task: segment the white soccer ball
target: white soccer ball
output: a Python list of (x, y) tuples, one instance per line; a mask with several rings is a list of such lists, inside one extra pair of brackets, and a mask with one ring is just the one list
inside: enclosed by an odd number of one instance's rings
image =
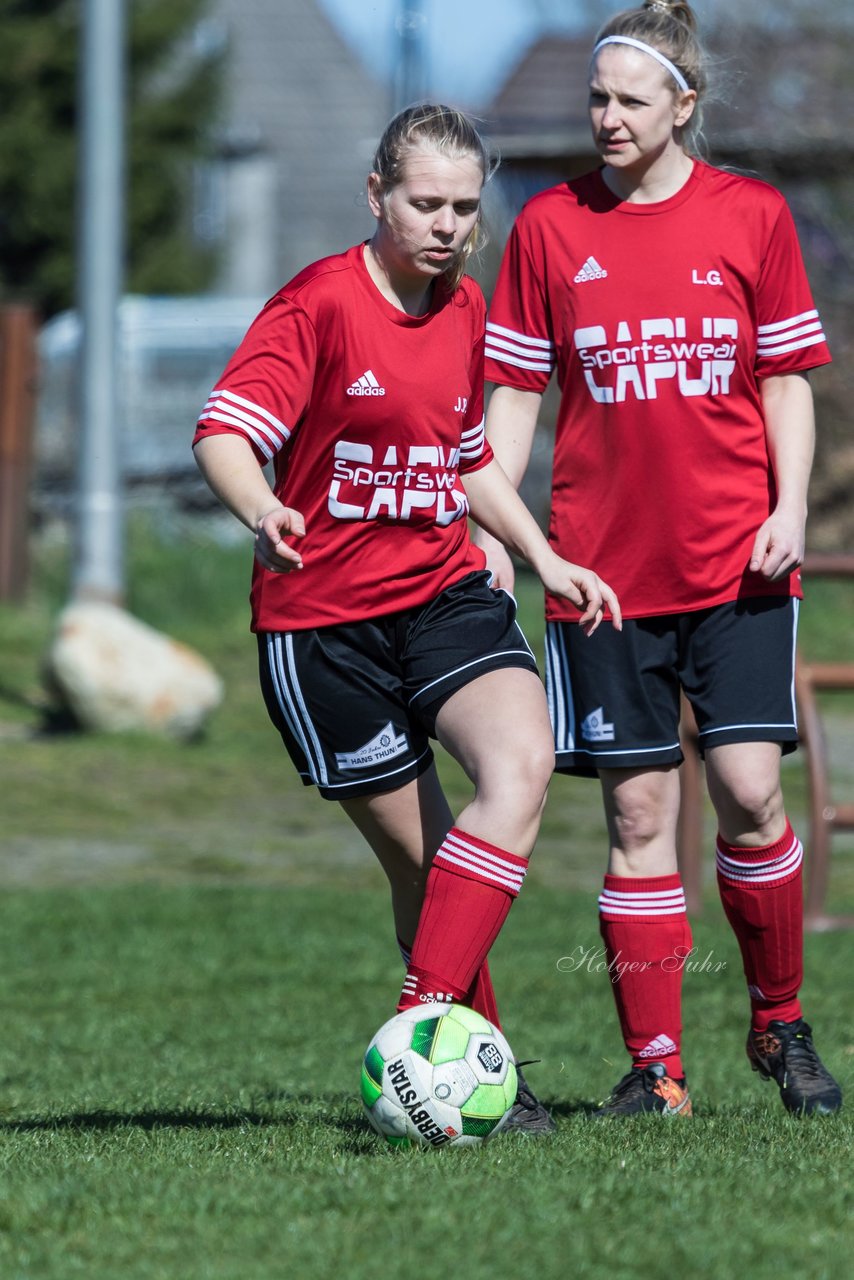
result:
[(383, 1025), (373, 1038), (365, 1054), (361, 1076), (361, 1096), (368, 1118), (378, 1133), (392, 1146), (421, 1145), (431, 1147), (480, 1144), (501, 1131), (516, 1098), (517, 1078), (512, 1051), (502, 1033), (480, 1014), (459, 1004), (430, 1003), (403, 1011)]

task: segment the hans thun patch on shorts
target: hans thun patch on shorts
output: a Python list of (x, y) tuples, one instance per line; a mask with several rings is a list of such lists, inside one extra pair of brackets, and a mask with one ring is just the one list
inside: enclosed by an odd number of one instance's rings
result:
[(336, 765), (341, 770), (366, 768), (403, 754), (408, 748), (408, 739), (406, 733), (397, 734), (390, 720), (385, 727), (367, 743), (353, 752), (336, 753)]

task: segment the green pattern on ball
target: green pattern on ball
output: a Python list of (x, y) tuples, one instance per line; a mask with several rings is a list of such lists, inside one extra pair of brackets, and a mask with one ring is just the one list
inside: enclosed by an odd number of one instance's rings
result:
[(429, 1060), (434, 1064), (444, 1063), (464, 1057), (470, 1037), (470, 1031), (449, 1015), (444, 1016), (441, 1020), (435, 1036)]
[(382, 1089), (372, 1078), (364, 1065), (361, 1072), (360, 1090), (362, 1101), (366, 1108), (371, 1108), (378, 1098), (382, 1096)]
[(501, 1117), (515, 1098), (515, 1089), (509, 1102), (505, 1085), (480, 1085), (465, 1103), (461, 1112), (464, 1117), (491, 1117), (496, 1120)]
[(473, 1118), (463, 1114), (462, 1121), (462, 1133), (467, 1136), (472, 1136), (484, 1138), (488, 1137), (492, 1132), (501, 1117), (495, 1117), (487, 1119)]
[(382, 1085), (384, 1062), (382, 1057), (377, 1047), (373, 1044), (368, 1050), (365, 1056), (364, 1063), (364, 1069), (374, 1084), (381, 1089)]
[(490, 1031), (490, 1025), (482, 1015), (474, 1010), (465, 1006), (454, 1005), (446, 1016), (470, 1032), (486, 1032)]
[(441, 1018), (426, 1018), (415, 1025), (411, 1040), (411, 1048), (417, 1053), (429, 1061), (434, 1038)]

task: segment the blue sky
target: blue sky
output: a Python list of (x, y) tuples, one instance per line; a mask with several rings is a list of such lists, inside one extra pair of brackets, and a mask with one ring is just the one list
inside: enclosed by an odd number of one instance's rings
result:
[[(428, 94), (448, 97), (461, 106), (482, 106), (542, 28), (553, 30), (586, 30), (596, 24), (589, 16), (592, 5), (579, 5), (573, 0), (422, 0), (416, 6), (423, 15), (423, 43), (427, 81), (425, 89)], [(399, 49), (396, 21), (402, 9), (401, 0), (320, 0), (320, 3), (364, 61), (384, 79), (389, 80)]]
[[(592, 35), (601, 21), (621, 8), (631, 6), (634, 0), (406, 0), (422, 13), (426, 78), (425, 95), (448, 98), (457, 105), (478, 109), (484, 107), (533, 39), (544, 30)], [(850, 27), (854, 24), (854, 7), (849, 0), (692, 0), (702, 32), (715, 23), (724, 35), (730, 31), (737, 48), (739, 22), (752, 21), (796, 30), (805, 13), (818, 21)], [(318, 0), (366, 64), (388, 84), (399, 55), (399, 39), (394, 28), (404, 0)]]

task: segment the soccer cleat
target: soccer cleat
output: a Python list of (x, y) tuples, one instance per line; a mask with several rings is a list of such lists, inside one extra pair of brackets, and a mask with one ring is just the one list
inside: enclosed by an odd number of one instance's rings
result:
[(692, 1116), (692, 1105), (685, 1079), (678, 1080), (669, 1077), (663, 1064), (653, 1062), (642, 1068), (632, 1068), (618, 1083), (611, 1094), (592, 1115), (596, 1119), (619, 1118), (646, 1113), (654, 1113), (667, 1117)]
[(824, 1066), (813, 1045), (811, 1027), (800, 1018), (790, 1022), (772, 1020), (764, 1032), (749, 1031), (746, 1050), (752, 1068), (766, 1080), (773, 1079), (779, 1087), (783, 1104), (789, 1111), (800, 1114), (831, 1114), (839, 1110), (842, 1104), (841, 1088)]
[[(517, 1064), (517, 1092), (515, 1102), (500, 1132), (517, 1132), (524, 1135), (537, 1136), (554, 1133), (556, 1129), (555, 1122), (547, 1109), (535, 1096), (526, 1081), (519, 1064)], [(527, 1062), (523, 1065), (531, 1065)]]

